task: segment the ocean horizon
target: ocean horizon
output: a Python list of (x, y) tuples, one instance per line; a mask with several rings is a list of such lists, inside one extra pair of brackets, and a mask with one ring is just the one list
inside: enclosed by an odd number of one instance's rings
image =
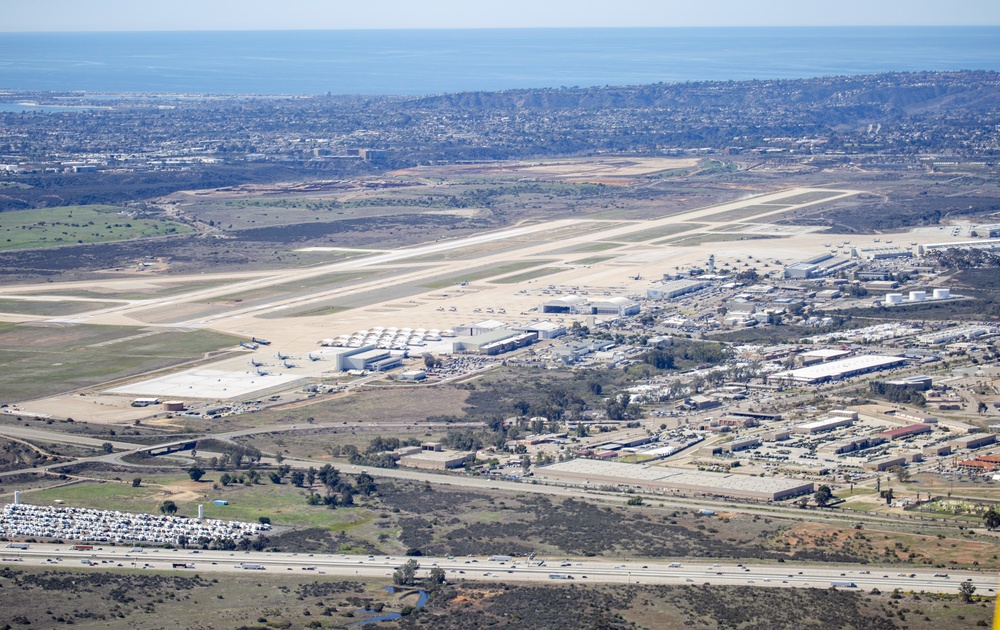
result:
[(0, 33), (0, 89), (22, 91), (79, 91), (99, 93), (349, 95), (412, 95), (519, 89), (690, 82), (789, 79), (921, 71), (978, 70), (1000, 71), (1000, 27), (856, 27), (523, 29), (159, 32), (60, 33)]

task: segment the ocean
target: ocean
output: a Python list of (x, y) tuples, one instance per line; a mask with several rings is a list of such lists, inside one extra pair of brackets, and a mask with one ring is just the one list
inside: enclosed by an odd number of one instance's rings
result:
[(190, 94), (331, 94), (408, 95), (571, 86), (626, 85), (715, 80), (787, 79), (900, 71), (941, 70), (1000, 70), (1000, 27), (786, 27), (778, 28), (662, 28), (196, 32), (88, 33), (0, 33), (0, 89), (31, 91), (67, 91)]

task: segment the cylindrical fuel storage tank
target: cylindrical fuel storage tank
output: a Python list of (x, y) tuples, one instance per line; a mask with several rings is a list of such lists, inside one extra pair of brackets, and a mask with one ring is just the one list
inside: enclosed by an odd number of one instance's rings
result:
[(950, 298), (950, 289), (943, 288), (933, 289), (933, 299), (946, 299)]
[(926, 291), (909, 291), (909, 301), (914, 302), (926, 301)]
[(901, 304), (903, 300), (903, 295), (900, 293), (890, 293), (885, 295), (885, 304), (890, 305)]

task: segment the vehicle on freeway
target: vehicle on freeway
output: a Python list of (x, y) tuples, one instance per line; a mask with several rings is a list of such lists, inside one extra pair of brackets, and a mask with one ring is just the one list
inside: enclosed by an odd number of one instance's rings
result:
[(834, 580), (836, 581), (831, 581), (831, 587), (854, 588), (858, 587), (854, 582), (848, 581)]
[(549, 579), (553, 579), (570, 580), (574, 579), (572, 575), (566, 574), (557, 573), (549, 574)]

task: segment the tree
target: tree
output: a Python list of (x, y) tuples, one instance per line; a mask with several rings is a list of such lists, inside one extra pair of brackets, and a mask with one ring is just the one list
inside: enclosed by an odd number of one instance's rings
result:
[(644, 501), (643, 497), (639, 496), (633, 496), (628, 499), (626, 503), (630, 506), (639, 506), (643, 505)]
[(377, 488), (374, 478), (363, 470), (355, 479), (355, 485), (358, 492), (366, 496), (369, 496), (375, 492)]
[(182, 534), (177, 537), (177, 543), (182, 549), (186, 548), (186, 547), (189, 542), (188, 536)]
[(431, 569), (429, 576), (429, 580), (431, 585), (440, 585), (446, 583), (446, 575), (444, 570), (439, 567), (435, 567)]
[(416, 560), (410, 558), (401, 566), (396, 569), (393, 574), (393, 581), (395, 585), (411, 586), (414, 584), (416, 573), (420, 566)]
[(106, 442), (101, 445), (101, 447), (104, 452), (109, 454), (113, 452), (114, 448), (112, 444), (108, 442)]
[(993, 530), (1000, 527), (1000, 512), (999, 514), (993, 506), (988, 511), (983, 514), (983, 519), (988, 530)]
[(273, 484), (281, 484), (282, 482), (281, 475), (276, 472), (272, 472), (268, 474), (270, 479)]
[(894, 496), (893, 490), (891, 488), (880, 492), (880, 496), (886, 500), (886, 504), (889, 505), (891, 504)]
[(137, 477), (132, 479), (132, 487), (140, 487), (142, 479), (139, 477)]
[(905, 466), (899, 465), (892, 468), (893, 472), (901, 483), (907, 482), (910, 478), (910, 471)]
[(826, 485), (822, 485), (816, 491), (813, 498), (816, 504), (821, 507), (826, 506), (834, 496), (830, 487)]
[(271, 519), (267, 516), (262, 516), (258, 517), (258, 522), (261, 524), (269, 524), (271, 523)]
[(198, 482), (205, 474), (204, 470), (197, 466), (192, 466), (194, 467), (189, 468), (187, 472), (191, 480)]
[(233, 478), (227, 473), (223, 473), (219, 479), (220, 483), (224, 486), (228, 486), (229, 484), (233, 482)]
[(171, 515), (175, 514), (179, 510), (174, 502), (170, 500), (166, 500), (161, 504), (159, 508), (160, 512), (167, 515)]
[(298, 487), (302, 487), (305, 482), (305, 474), (300, 471), (293, 471), (290, 478), (292, 485)]
[(963, 602), (966, 603), (972, 603), (972, 597), (976, 590), (975, 585), (971, 582), (965, 581), (961, 583), (959, 589), (959, 593)]

